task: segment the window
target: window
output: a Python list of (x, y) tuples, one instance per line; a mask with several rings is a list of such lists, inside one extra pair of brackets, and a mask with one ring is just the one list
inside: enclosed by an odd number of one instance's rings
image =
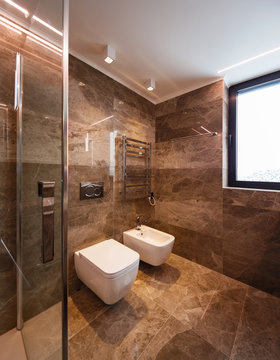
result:
[(228, 140), (229, 170), (229, 186), (249, 188), (272, 189), (280, 189), (280, 71), (267, 75), (232, 86), (229, 90), (229, 136)]

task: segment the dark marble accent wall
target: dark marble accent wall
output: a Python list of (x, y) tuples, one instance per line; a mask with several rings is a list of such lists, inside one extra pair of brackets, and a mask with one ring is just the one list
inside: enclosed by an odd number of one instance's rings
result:
[[(75, 291), (79, 284), (74, 267), (73, 255), (75, 251), (100, 241), (112, 238), (122, 242), (122, 232), (134, 226), (137, 214), (145, 214), (147, 218), (151, 219), (154, 211), (142, 194), (132, 194), (123, 200), (122, 183), (122, 135), (154, 143), (155, 139), (155, 122), (154, 105), (115, 81), (90, 66), (75, 58), (70, 55), (69, 132), (69, 239), (68, 243), (69, 263), (69, 276), (70, 292)], [(104, 198), (81, 201), (79, 197), (79, 189), (80, 183), (86, 181), (104, 181)], [(89, 150), (85, 150), (85, 140), (87, 132), (89, 137)], [(136, 162), (131, 164), (136, 169), (141, 165)]]
[[(174, 252), (179, 255), (265, 291), (280, 296), (280, 281), (279, 277), (280, 259), (280, 217), (279, 206), (280, 196), (277, 192), (223, 189), (222, 184), (226, 185), (226, 176), (223, 180), (222, 169), (227, 167), (226, 150), (222, 153), (222, 146), (226, 147), (227, 119), (227, 93), (222, 80), (165, 102), (156, 106), (156, 157), (155, 190), (158, 200), (155, 213), (155, 225), (162, 229), (171, 233), (176, 237)], [(212, 131), (219, 131), (219, 137), (189, 137), (194, 134), (193, 129), (201, 131), (200, 125)]]

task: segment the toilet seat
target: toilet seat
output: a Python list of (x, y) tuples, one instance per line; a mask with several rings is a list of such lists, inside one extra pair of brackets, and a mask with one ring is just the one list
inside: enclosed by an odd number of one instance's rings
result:
[(74, 253), (74, 259), (75, 267), (78, 278), (102, 300), (107, 304), (110, 305), (115, 303), (125, 296), (130, 290), (136, 278), (138, 272), (140, 257), (138, 253), (113, 239), (106, 240), (81, 250)]
[(97, 271), (102, 274), (102, 276), (109, 279), (113, 279), (118, 277), (129, 271), (132, 268), (137, 265), (138, 265), (140, 257), (138, 253), (113, 239), (108, 240), (104, 241), (86, 248), (82, 250), (78, 251), (80, 259), (84, 261), (93, 268)]

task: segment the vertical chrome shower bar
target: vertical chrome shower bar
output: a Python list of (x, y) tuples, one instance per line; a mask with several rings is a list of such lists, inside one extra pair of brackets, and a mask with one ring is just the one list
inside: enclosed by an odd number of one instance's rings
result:
[(69, 119), (68, 104), (69, 82), (69, 0), (63, 0), (63, 40), (62, 73), (62, 95), (63, 99), (62, 103), (63, 108), (62, 110), (63, 114), (62, 123), (62, 210), (61, 233), (61, 244), (62, 266), (62, 360), (68, 360), (68, 255), (67, 251), (68, 229), (68, 125)]
[(126, 151), (127, 137), (125, 136), (123, 136), (123, 200), (126, 200), (126, 189), (127, 175), (127, 171), (126, 166), (127, 168), (126, 157)]
[(21, 54), (17, 52), (16, 57), (15, 84), (15, 99), (14, 108), (17, 113), (17, 170), (16, 168), (17, 176), (17, 188), (16, 192), (17, 198), (17, 214), (16, 249), (17, 275), (17, 329), (21, 330), (23, 326), (22, 309), (22, 243), (21, 229), (22, 219), (22, 197), (21, 199), (22, 191), (22, 108), (23, 86), (22, 72), (23, 68), (23, 59)]
[(151, 190), (151, 143), (150, 141), (148, 146), (149, 148), (148, 152), (149, 150), (148, 157), (148, 196), (150, 196)]

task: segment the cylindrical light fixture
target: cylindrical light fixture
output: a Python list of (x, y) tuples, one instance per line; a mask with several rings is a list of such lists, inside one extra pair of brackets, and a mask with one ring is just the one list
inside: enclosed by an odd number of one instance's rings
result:
[(151, 79), (147, 80), (145, 84), (146, 89), (149, 91), (153, 91), (155, 88), (155, 81), (152, 77)]

